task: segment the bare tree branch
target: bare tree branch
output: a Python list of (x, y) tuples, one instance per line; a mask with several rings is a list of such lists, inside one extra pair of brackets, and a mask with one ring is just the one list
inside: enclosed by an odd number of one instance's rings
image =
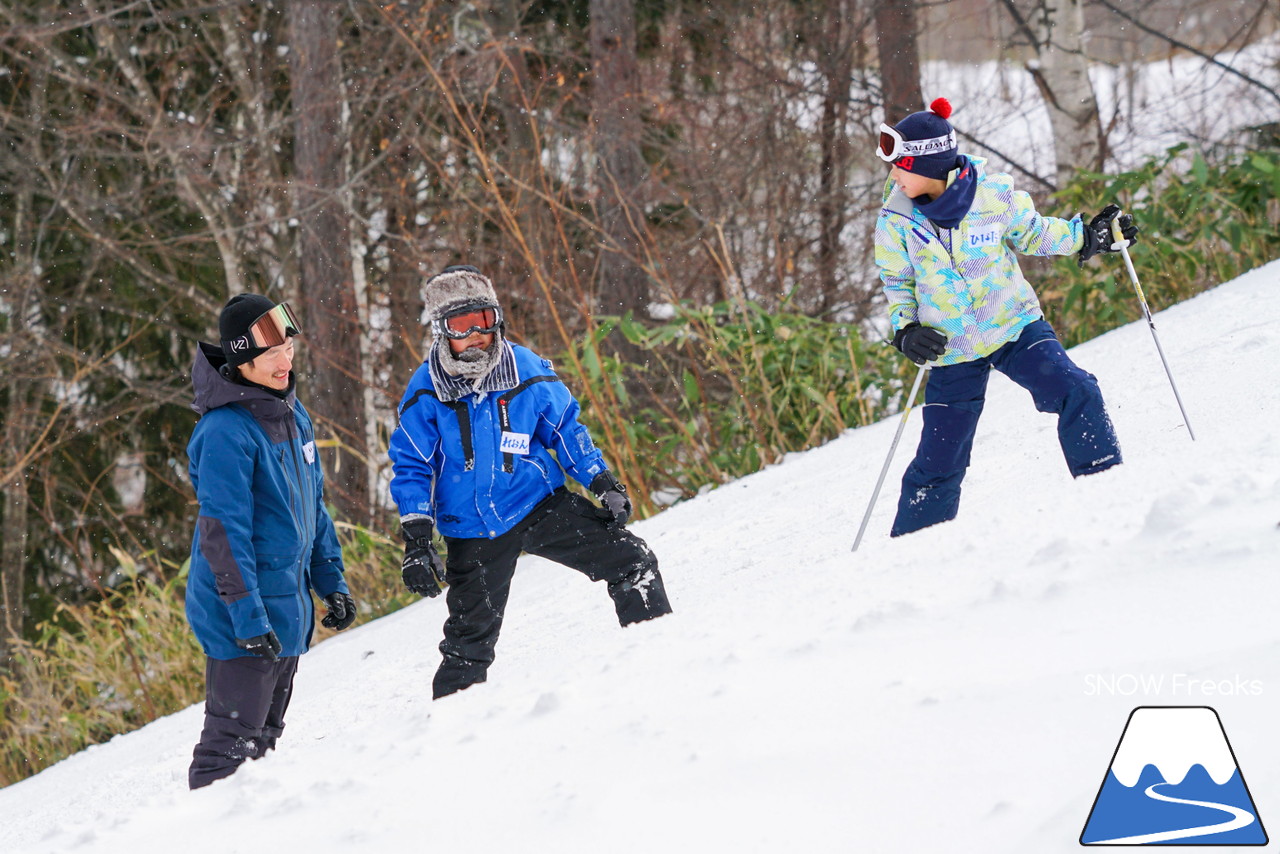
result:
[(1161, 39), (1178, 48), (1186, 51), (1264, 91), (1279, 103), (1280, 93), (1273, 88), (1183, 41), (1147, 25), (1134, 16), (1105, 0), (1093, 0), (1100, 5), (1133, 24), (1142, 31)]

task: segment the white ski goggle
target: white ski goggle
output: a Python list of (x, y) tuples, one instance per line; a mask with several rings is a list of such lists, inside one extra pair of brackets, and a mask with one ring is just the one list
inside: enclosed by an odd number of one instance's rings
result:
[(904, 156), (921, 156), (946, 152), (957, 147), (956, 136), (954, 130), (950, 131), (945, 136), (919, 140), (907, 140), (892, 126), (882, 123), (879, 128), (880, 132), (877, 154), (882, 160), (891, 163)]

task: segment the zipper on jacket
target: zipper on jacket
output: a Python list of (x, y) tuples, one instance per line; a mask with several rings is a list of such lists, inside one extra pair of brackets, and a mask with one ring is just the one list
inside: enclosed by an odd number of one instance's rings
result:
[(953, 249), (954, 247), (954, 229), (947, 228), (948, 237), (945, 241), (942, 236), (942, 228), (934, 223), (930, 220), (928, 225), (932, 228), (944, 250), (947, 254), (952, 268), (966, 288), (966, 293), (968, 290), (968, 283), (963, 273), (956, 262)]
[[(293, 474), (297, 477), (289, 477), (286, 471), (286, 479), (290, 481), (290, 510), (295, 526), (295, 531), (301, 539), (303, 552), (297, 559), (298, 573), (298, 598), (300, 606), (300, 623), (306, 622), (310, 602), (305, 589), (306, 577), (304, 559), (314, 538), (307, 539), (306, 510), (301, 501), (305, 497), (302, 481), (302, 471), (295, 440), (300, 443), (302, 439), (292, 407), (289, 406), (293, 436), (288, 439), (293, 467)], [(298, 509), (294, 511), (294, 498), (296, 494), (298, 501)], [(314, 614), (310, 614), (310, 620), (314, 623)], [(283, 459), (284, 452), (282, 448), (281, 454)], [(306, 637), (304, 632), (300, 637)]]
[(527, 456), (522, 458), (523, 461), (536, 467), (548, 486), (554, 489), (550, 476), (547, 470), (539, 463), (537, 459), (531, 456)]
[[(948, 255), (953, 270), (962, 283), (969, 298), (969, 306), (963, 314), (972, 318), (973, 332), (982, 341), (981, 329), (976, 308), (973, 303), (973, 297), (968, 280), (958, 265), (953, 252), (954, 240), (954, 229), (946, 229), (949, 240), (943, 242), (940, 227), (929, 220), (929, 225), (933, 228)], [(963, 331), (968, 332), (967, 328)]]

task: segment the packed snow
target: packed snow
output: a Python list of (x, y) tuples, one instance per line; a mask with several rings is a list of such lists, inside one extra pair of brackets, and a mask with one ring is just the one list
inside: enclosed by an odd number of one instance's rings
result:
[(1275, 359), (1280, 346), (1280, 261), (1156, 315), (1158, 331), (1198, 439), (1188, 437), (1145, 321), (1076, 347), (1073, 358), (1099, 377), (1125, 453), (1124, 466), (1075, 482), (1057, 448), (1053, 417), (1037, 413), (1023, 390), (994, 376), (958, 520), (901, 539), (888, 538), (899, 479), (918, 438), (920, 418), (913, 415), (860, 551), (849, 548), (899, 419), (864, 428), (634, 525), (660, 557), (676, 613), (660, 620), (620, 630), (604, 590), (566, 568), (523, 558), (490, 681), (435, 703), (429, 697), (445, 603), (428, 599), (326, 642), (304, 657), (279, 751), (202, 791), (188, 792), (184, 776), (202, 721), (198, 705), (81, 753), (0, 792), (0, 852), (222, 853), (285, 850), (529, 852), (1073, 852), (1132, 708), (1153, 705), (1213, 706), (1218, 712), (1264, 823), (1280, 823), (1280, 632), (1276, 617), (1280, 537), (1280, 434)]

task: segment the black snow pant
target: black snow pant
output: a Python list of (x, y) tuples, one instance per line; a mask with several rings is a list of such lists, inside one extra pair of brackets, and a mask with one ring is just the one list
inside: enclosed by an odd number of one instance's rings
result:
[(246, 759), (257, 759), (273, 748), (284, 727), (284, 716), (288, 706), (298, 662), (298, 656), (280, 658), (275, 664), (258, 657), (243, 657), (227, 660), (208, 658), (206, 665), (206, 698), (204, 726), (189, 769), (189, 787), (196, 789), (233, 774)]
[(657, 560), (643, 540), (624, 529), (609, 530), (591, 501), (561, 488), (551, 495), (511, 530), (493, 539), (446, 538), (448, 550), (446, 569), (448, 615), (440, 648), (443, 658), (433, 682), (433, 697), (439, 698), (484, 681), (495, 652), (514, 570), (521, 551), (536, 555), (580, 571), (594, 581), (604, 581), (622, 627), (671, 613)]

